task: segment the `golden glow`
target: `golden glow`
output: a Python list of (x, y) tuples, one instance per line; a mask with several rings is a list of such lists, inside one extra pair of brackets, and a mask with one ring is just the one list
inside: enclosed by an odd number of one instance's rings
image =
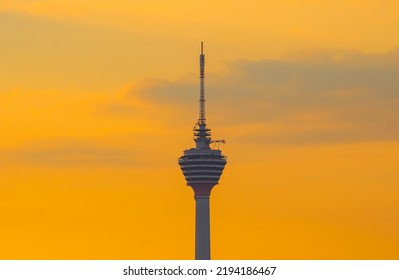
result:
[(197, 118), (198, 68), (199, 41), (204, 41), (207, 58), (207, 118), (215, 138), (227, 138), (222, 149), (229, 159), (220, 184), (214, 189), (211, 200), (212, 256), (219, 259), (399, 259), (399, 176), (399, 158), (398, 65), (399, 2), (395, 1), (213, 1), (112, 1), (20, 0), (0, 3), (0, 32), (3, 41), (0, 45), (0, 121), (2, 132), (0, 140), (0, 259), (191, 259), (194, 255), (194, 203), (192, 190), (186, 186), (176, 160), (193, 143), (191, 130)]

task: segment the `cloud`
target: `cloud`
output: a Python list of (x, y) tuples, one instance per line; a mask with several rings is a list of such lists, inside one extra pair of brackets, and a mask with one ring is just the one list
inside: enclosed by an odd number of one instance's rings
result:
[[(252, 61), (246, 60), (228, 62), (228, 71), (221, 75), (208, 74), (206, 83), (207, 91), (207, 110), (209, 122), (227, 133), (226, 137), (261, 143), (280, 144), (311, 144), (344, 142), (399, 140), (399, 114), (397, 109), (399, 104), (399, 50), (395, 49), (386, 53), (367, 55), (352, 51), (327, 51), (299, 52), (284, 59)], [(197, 116), (198, 82), (194, 75), (184, 79), (175, 81), (147, 80), (134, 84), (125, 92), (125, 101), (135, 97), (153, 106), (164, 115), (157, 119), (169, 126), (176, 126), (178, 118), (187, 119), (194, 123)], [(155, 114), (150, 117), (156, 118), (161, 116)]]
[(137, 167), (146, 165), (145, 156), (137, 150), (124, 148), (108, 147), (94, 144), (89, 142), (72, 140), (60, 140), (51, 142), (42, 140), (34, 143), (30, 143), (24, 147), (4, 150), (0, 150), (1, 159), (0, 163), (7, 164), (25, 164), (37, 166), (69, 167), (96, 166), (106, 166), (111, 167), (132, 166)]
[(157, 126), (158, 133), (165, 135), (172, 125), (174, 133), (176, 128), (186, 129), (188, 125), (194, 125), (197, 112), (197, 97), (198, 87), (196, 82), (189, 77), (175, 81), (170, 81), (159, 79), (146, 79), (135, 82), (126, 87), (109, 101), (104, 103), (99, 106), (98, 111), (104, 116), (118, 116), (123, 118), (140, 120), (149, 124), (154, 127)]

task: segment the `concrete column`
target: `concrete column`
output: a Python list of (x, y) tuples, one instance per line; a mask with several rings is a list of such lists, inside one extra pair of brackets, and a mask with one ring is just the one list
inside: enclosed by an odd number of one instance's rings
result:
[(195, 250), (195, 260), (210, 260), (210, 213), (209, 200), (209, 196), (196, 196), (196, 226), (195, 233), (196, 231), (195, 242), (196, 243)]

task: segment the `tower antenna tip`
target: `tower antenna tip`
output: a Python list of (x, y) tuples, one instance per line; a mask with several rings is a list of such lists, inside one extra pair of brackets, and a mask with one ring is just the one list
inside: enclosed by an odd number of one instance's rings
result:
[(203, 42), (201, 40), (201, 54), (203, 54)]

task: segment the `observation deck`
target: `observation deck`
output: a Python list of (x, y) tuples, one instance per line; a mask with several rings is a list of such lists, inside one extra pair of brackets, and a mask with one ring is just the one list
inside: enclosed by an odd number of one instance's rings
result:
[(194, 188), (200, 185), (207, 185), (210, 187), (212, 187), (218, 183), (221, 175), (227, 162), (226, 157), (222, 155), (221, 150), (209, 149), (201, 149), (193, 148), (184, 151), (184, 155), (178, 159), (178, 163), (187, 181), (187, 185)]

